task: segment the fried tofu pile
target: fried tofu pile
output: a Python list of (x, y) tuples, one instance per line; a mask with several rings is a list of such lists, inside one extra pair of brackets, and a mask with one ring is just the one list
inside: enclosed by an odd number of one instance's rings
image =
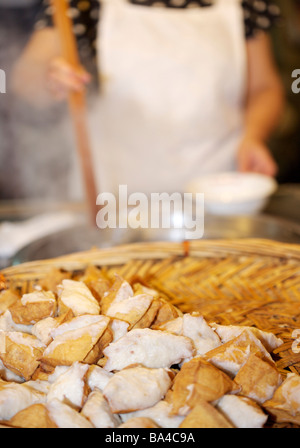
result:
[(7, 427), (24, 428), (263, 428), (270, 416), (277, 421), (300, 424), (300, 377), (294, 374), (283, 379), (270, 354), (283, 343), (272, 334), (250, 327), (224, 326), (207, 322), (199, 312), (184, 314), (157, 292), (138, 283), (132, 284), (117, 275), (114, 279), (106, 278), (100, 269), (91, 266), (84, 274), (73, 277), (68, 273), (56, 272), (42, 283), (37, 284), (33, 291), (20, 297), (6, 289), (0, 293), (0, 424)]

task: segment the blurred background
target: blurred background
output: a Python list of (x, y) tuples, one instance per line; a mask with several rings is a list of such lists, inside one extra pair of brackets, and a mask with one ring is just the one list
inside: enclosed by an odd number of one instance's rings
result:
[[(11, 74), (14, 66), (29, 40), (34, 30), (45, 25), (40, 19), (43, 0), (0, 0), (0, 68), (6, 72), (7, 86), (7, 93), (0, 97), (0, 200), (20, 200), (24, 199), (48, 201), (80, 200), (83, 196), (81, 185), (75, 186), (70, 174), (77, 168), (77, 157), (73, 133), (68, 114), (68, 108), (65, 102), (40, 109), (22, 101), (20, 97), (16, 98), (10, 86)], [(81, 39), (79, 34), (78, 45), (82, 63), (93, 76), (93, 81), (97, 83), (95, 55), (91, 50), (93, 43)], [(93, 89), (96, 85), (92, 83), (89, 88)], [(81, 177), (76, 175), (76, 181)]]
[(287, 99), (287, 103), (285, 112), (283, 116), (281, 125), (271, 140), (270, 145), (279, 164), (280, 168), (278, 179), (280, 183), (299, 183), (300, 181), (300, 115), (300, 96), (293, 93), (291, 89), (291, 73), (300, 66), (300, 0), (278, 0), (277, 2), (282, 10), (283, 18), (281, 26), (274, 29), (272, 34), (274, 51), (279, 69), (284, 83)]
[[(14, 98), (9, 87), (10, 75), (12, 67), (28, 41), (35, 25), (39, 26), (38, 15), (43, 0), (0, 0), (0, 67), (7, 73), (7, 93), (0, 98), (0, 200), (30, 199), (57, 200), (76, 200), (81, 198), (81, 185), (71, 189), (72, 180), (69, 173), (74, 172), (73, 168), (77, 169), (77, 157), (74, 148), (73, 134), (68, 121), (66, 106), (61, 104), (46, 108), (41, 112)], [(277, 0), (282, 12), (283, 18), (280, 25), (273, 29), (272, 36), (275, 55), (285, 87), (287, 98), (287, 106), (280, 125), (270, 142), (270, 146), (279, 165), (278, 181), (282, 184), (291, 183), (300, 183), (300, 96), (291, 91), (292, 80), (291, 75), (294, 69), (300, 68), (300, 0)], [(97, 80), (94, 54), (90, 52), (91, 44), (78, 39), (82, 62)], [(91, 91), (96, 85), (92, 84), (90, 87)]]

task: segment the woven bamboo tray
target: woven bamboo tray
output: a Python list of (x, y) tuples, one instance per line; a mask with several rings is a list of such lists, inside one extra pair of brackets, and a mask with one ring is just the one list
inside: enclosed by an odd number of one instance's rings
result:
[(53, 259), (27, 263), (2, 270), (1, 274), (10, 288), (24, 293), (31, 292), (36, 282), (46, 278), (54, 268), (70, 271), (74, 274), (84, 271), (90, 264), (103, 268), (106, 274), (112, 278), (117, 274), (129, 281), (139, 281), (158, 290), (183, 312), (200, 311), (207, 321), (227, 325), (254, 326), (262, 330), (271, 332), (284, 340), (284, 344), (274, 352), (278, 369), (285, 375), (289, 372), (300, 373), (300, 354), (291, 348), (295, 340), (294, 331), (300, 329), (300, 246), (275, 242), (268, 240), (210, 240), (192, 241), (188, 243), (149, 243), (125, 245), (108, 249), (96, 249)]
[(300, 329), (300, 245), (280, 243), (268, 240), (246, 239), (241, 240), (205, 240), (180, 243), (144, 243), (125, 245), (108, 249), (95, 249), (49, 260), (30, 262), (8, 268), (0, 272), (0, 288), (6, 286), (23, 294), (32, 291), (36, 283), (46, 279), (54, 269), (71, 272), (74, 277), (83, 272), (88, 266), (93, 265), (102, 268), (111, 279), (117, 274), (130, 282), (138, 281), (157, 290), (173, 304), (185, 312), (200, 311), (207, 321), (225, 325), (254, 326), (262, 330), (270, 332), (283, 339), (284, 343), (272, 354), (279, 370), (284, 377), (290, 372), (300, 374), (300, 355), (295, 348), (295, 338), (294, 331)]

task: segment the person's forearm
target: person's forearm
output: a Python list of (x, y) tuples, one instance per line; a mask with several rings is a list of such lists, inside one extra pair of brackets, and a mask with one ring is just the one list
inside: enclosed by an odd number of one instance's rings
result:
[(284, 103), (284, 93), (280, 82), (278, 81), (271, 86), (254, 93), (248, 98), (245, 114), (245, 125), (244, 138), (254, 140), (265, 142), (268, 140), (278, 125), (282, 114)]
[(254, 38), (247, 41), (248, 71), (248, 84), (247, 97), (245, 106), (245, 136), (250, 139), (263, 142), (267, 141), (279, 123), (284, 104), (285, 98), (283, 85), (273, 57), (271, 39), (264, 33), (260, 33)]

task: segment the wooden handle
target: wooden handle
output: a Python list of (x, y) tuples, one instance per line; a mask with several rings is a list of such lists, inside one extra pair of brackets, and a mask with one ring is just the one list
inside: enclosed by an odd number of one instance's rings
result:
[[(85, 186), (86, 193), (92, 224), (96, 226), (96, 216), (98, 211), (96, 203), (97, 199), (97, 195), (95, 179), (93, 169), (93, 165), (86, 120), (86, 101), (84, 91), (80, 92), (71, 92), (69, 96), (69, 105), (77, 140), (78, 153), (80, 161), (83, 179)], [(62, 55), (66, 61), (76, 69), (80, 69), (81, 65), (77, 48), (77, 44), (75, 36), (73, 32), (73, 25), (71, 20), (68, 15), (68, 6), (66, 0), (52, 0), (54, 22), (59, 34), (62, 48)]]

